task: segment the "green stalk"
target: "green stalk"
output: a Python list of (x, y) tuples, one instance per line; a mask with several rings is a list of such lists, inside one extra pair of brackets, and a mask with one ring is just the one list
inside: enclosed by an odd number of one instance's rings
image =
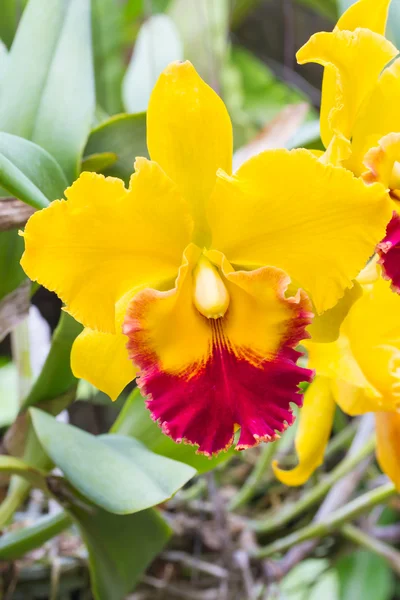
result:
[(273, 443), (268, 443), (262, 448), (261, 453), (254, 468), (240, 490), (232, 499), (229, 505), (229, 510), (234, 510), (244, 505), (253, 497), (266, 470), (270, 465), (273, 457), (277, 449), (277, 442)]
[(390, 482), (360, 496), (329, 515), (323, 520), (312, 523), (283, 538), (279, 539), (268, 545), (255, 551), (254, 556), (257, 558), (266, 558), (278, 552), (282, 552), (295, 545), (304, 541), (325, 536), (338, 529), (347, 522), (357, 517), (364, 512), (376, 505), (384, 502), (397, 493), (394, 484)]
[(269, 533), (278, 529), (296, 517), (302, 514), (316, 503), (327, 494), (332, 486), (345, 475), (352, 471), (355, 467), (373, 452), (375, 445), (375, 438), (371, 437), (361, 450), (352, 456), (348, 456), (330, 473), (321, 481), (309, 491), (307, 492), (296, 502), (274, 511), (264, 519), (257, 521), (251, 521), (250, 524), (253, 530), (259, 533)]
[(341, 534), (349, 540), (358, 545), (382, 557), (386, 560), (397, 575), (400, 575), (400, 552), (387, 543), (378, 540), (351, 524), (346, 524), (340, 529)]
[(72, 521), (70, 516), (66, 512), (62, 511), (55, 515), (43, 517), (37, 520), (34, 524), (18, 530), (7, 533), (0, 537), (0, 560), (15, 560), (23, 556), (27, 553), (41, 546), (50, 539), (61, 533), (65, 529), (71, 525)]

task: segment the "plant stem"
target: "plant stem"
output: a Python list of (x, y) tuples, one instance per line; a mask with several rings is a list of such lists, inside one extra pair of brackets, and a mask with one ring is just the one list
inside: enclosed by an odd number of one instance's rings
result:
[(374, 538), (365, 532), (351, 524), (346, 524), (340, 529), (341, 534), (349, 540), (366, 549), (371, 551), (387, 560), (393, 570), (398, 575), (400, 575), (400, 552), (388, 544)]
[(347, 504), (343, 507), (326, 516), (325, 519), (318, 522), (314, 522), (283, 538), (279, 539), (267, 546), (259, 549), (254, 553), (257, 558), (266, 558), (278, 552), (284, 551), (294, 545), (307, 540), (324, 536), (339, 528), (348, 521), (352, 520), (365, 511), (378, 504), (384, 502), (397, 493), (394, 484), (390, 482), (360, 496)]
[(246, 504), (253, 496), (264, 474), (266, 469), (270, 466), (272, 458), (277, 450), (277, 442), (267, 444), (262, 448), (261, 453), (254, 468), (240, 490), (232, 499), (229, 505), (229, 510), (234, 510)]
[(323, 497), (328, 493), (333, 484), (351, 471), (373, 451), (375, 446), (375, 438), (371, 437), (368, 441), (357, 453), (352, 456), (348, 456), (330, 473), (312, 489), (304, 494), (297, 502), (288, 505), (278, 511), (274, 510), (268, 517), (258, 521), (252, 521), (250, 524), (253, 530), (260, 533), (269, 533), (281, 527), (317, 503)]
[(7, 533), (0, 537), (0, 560), (15, 560), (21, 557), (30, 551), (42, 545), (47, 541), (60, 533), (72, 523), (71, 517), (65, 512), (61, 511), (55, 515), (42, 517), (36, 521), (33, 525), (14, 531)]
[(324, 462), (336, 454), (340, 450), (345, 449), (347, 450), (353, 439), (355, 435), (357, 422), (353, 421), (343, 429), (334, 436), (330, 441), (326, 449), (324, 457)]

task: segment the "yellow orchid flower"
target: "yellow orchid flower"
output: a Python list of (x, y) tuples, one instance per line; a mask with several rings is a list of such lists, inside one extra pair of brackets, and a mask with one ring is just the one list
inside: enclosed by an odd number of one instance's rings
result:
[(332, 307), (350, 285), (383, 235), (392, 209), (382, 184), (367, 185), (344, 168), (323, 164), (307, 150), (270, 150), (251, 159), (231, 176), (232, 128), (224, 103), (199, 77), (191, 63), (172, 63), (161, 75), (152, 93), (147, 116), (147, 140), (151, 161), (138, 157), (128, 190), (120, 180), (86, 172), (65, 192), (66, 200), (59, 200), (32, 216), (24, 231), (25, 251), (21, 263), (29, 277), (56, 292), (66, 305), (66, 310), (87, 327), (74, 343), (71, 359), (73, 372), (115, 398), (140, 370), (139, 384), (153, 417), (174, 440), (197, 444), (202, 453), (213, 454), (229, 446), (239, 426), (238, 450), (272, 439), (294, 421), (289, 402), (302, 403), (297, 384), (311, 379), (311, 371), (295, 365), (299, 354), (294, 348), (304, 336), (312, 314), (308, 293), (318, 313)]
[(306, 392), (295, 443), (299, 464), (291, 470), (280, 469), (275, 461), (273, 468), (278, 479), (288, 485), (302, 485), (323, 461), (325, 448), (330, 436), (336, 402), (343, 411), (352, 416), (371, 412), (375, 413), (377, 441), (377, 457), (382, 469), (400, 489), (400, 452), (399, 448), (400, 420), (400, 297), (392, 292), (387, 281), (378, 276), (373, 283), (364, 280), (362, 296), (355, 302), (341, 325), (340, 335), (337, 341), (330, 343), (305, 342), (309, 352), (309, 366), (316, 370), (317, 376)]
[(368, 183), (379, 181), (387, 188), (393, 201), (393, 218), (382, 241), (377, 248), (383, 269), (383, 275), (392, 282), (393, 289), (400, 293), (400, 219), (397, 214), (400, 210), (400, 114), (398, 110), (400, 99), (400, 61), (398, 49), (384, 37), (390, 0), (358, 0), (340, 18), (333, 32), (318, 32), (297, 53), (298, 63), (316, 62), (324, 67), (321, 110), (321, 137), (326, 149), (324, 160), (343, 165)]

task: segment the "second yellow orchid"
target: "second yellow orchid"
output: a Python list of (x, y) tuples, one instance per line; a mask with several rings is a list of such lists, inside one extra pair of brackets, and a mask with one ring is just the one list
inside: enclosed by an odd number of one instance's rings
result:
[(273, 439), (293, 421), (290, 402), (301, 404), (298, 383), (311, 380), (312, 372), (297, 365), (296, 344), (305, 337), (312, 311), (322, 312), (334, 305), (360, 271), (382, 237), (392, 210), (382, 184), (367, 185), (344, 168), (324, 164), (307, 150), (272, 150), (252, 158), (231, 176), (232, 132), (229, 116), (221, 99), (203, 82), (190, 63), (172, 63), (159, 78), (151, 97), (147, 118), (148, 148), (152, 161), (139, 157), (128, 189), (117, 179), (86, 172), (65, 192), (66, 200), (58, 200), (31, 217), (24, 232), (25, 248), (22, 265), (28, 275), (59, 295), (66, 305), (66, 310), (87, 327), (73, 345), (72, 366), (75, 376), (85, 378), (115, 399), (136, 373), (152, 416), (174, 440), (197, 444), (201, 452), (210, 455), (230, 446), (239, 427), (238, 449)]
[(297, 54), (298, 63), (315, 62), (324, 66), (321, 113), (321, 136), (327, 151), (324, 159), (344, 166), (369, 183), (379, 181), (387, 188), (392, 199), (394, 214), (385, 237), (377, 248), (381, 261), (384, 276), (391, 280), (395, 291), (400, 291), (400, 219), (398, 215), (400, 211), (400, 113), (398, 109), (400, 101), (400, 65), (399, 50), (384, 37), (390, 0), (358, 0), (340, 18), (333, 32), (321, 32), (313, 35)]
[(277, 477), (287, 485), (300, 485), (306, 482), (313, 472), (323, 462), (324, 450), (330, 437), (336, 402), (345, 413), (353, 416), (373, 412), (375, 416), (377, 440), (377, 457), (382, 469), (400, 489), (400, 463), (399, 458), (400, 412), (400, 297), (392, 292), (388, 282), (384, 281), (371, 263), (371, 267), (361, 274), (360, 279), (363, 284), (363, 295), (356, 300), (342, 324), (338, 340), (330, 343), (305, 342), (309, 355), (309, 366), (316, 370), (317, 376), (306, 392), (296, 439), (296, 447), (299, 463), (293, 470), (281, 470), (275, 462), (274, 470)]

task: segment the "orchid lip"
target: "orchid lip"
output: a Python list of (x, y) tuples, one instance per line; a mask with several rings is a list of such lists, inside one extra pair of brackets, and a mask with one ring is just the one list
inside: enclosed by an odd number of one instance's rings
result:
[(193, 272), (193, 302), (199, 312), (207, 318), (216, 319), (223, 317), (227, 310), (230, 302), (230, 297), (227, 289), (217, 268), (205, 257), (201, 255)]

